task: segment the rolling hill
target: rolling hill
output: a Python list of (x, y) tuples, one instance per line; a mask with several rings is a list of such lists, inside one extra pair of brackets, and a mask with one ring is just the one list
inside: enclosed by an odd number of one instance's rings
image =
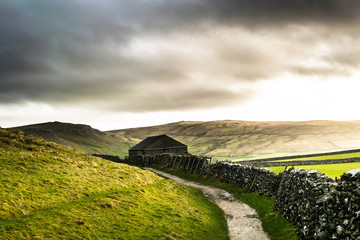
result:
[(0, 129), (0, 239), (180, 239), (228, 239), (225, 217), (222, 211), (215, 204), (204, 198), (200, 191), (178, 184), (171, 180), (163, 178), (142, 169), (101, 159), (72, 149), (31, 136), (20, 131)]
[(191, 153), (210, 156), (223, 157), (244, 158), (248, 159), (262, 157), (267, 157), (331, 151), (360, 148), (360, 121), (315, 121), (293, 122), (264, 122), (242, 121), (213, 121), (209, 122), (179, 122), (156, 126), (109, 131), (119, 137), (125, 137), (139, 140), (152, 135), (167, 134), (188, 145)]
[(178, 122), (155, 126), (117, 130), (102, 132), (85, 125), (55, 122), (25, 126), (16, 128), (47, 140), (56, 142), (89, 153), (94, 153), (118, 155), (122, 157), (126, 155), (129, 148), (149, 136), (166, 134), (187, 145), (191, 153), (195, 154), (211, 156), (221, 159), (226, 158), (245, 159), (273, 157), (352, 149), (360, 149), (360, 121), (314, 121), (292, 122), (266, 122), (244, 121), (228, 121), (195, 122)]
[(88, 153), (92, 153), (116, 155), (124, 155), (130, 147), (136, 144), (138, 142), (124, 136), (116, 135), (95, 129), (87, 125), (56, 122), (50, 122), (46, 123), (36, 124), (12, 128), (14, 129), (23, 131), (46, 140), (74, 148), (75, 149)]

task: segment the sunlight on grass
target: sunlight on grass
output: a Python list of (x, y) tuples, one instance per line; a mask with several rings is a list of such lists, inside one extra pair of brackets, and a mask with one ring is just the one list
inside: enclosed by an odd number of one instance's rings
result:
[(321, 160), (338, 159), (355, 158), (360, 157), (360, 152), (356, 152), (354, 153), (348, 153), (329, 155), (322, 156), (306, 157), (301, 157), (292, 159), (278, 160), (270, 161), (272, 162), (276, 162), (293, 161), (298, 161), (315, 160)]
[[(317, 170), (319, 171), (326, 174), (330, 177), (335, 177), (339, 178), (344, 172), (351, 170), (360, 168), (360, 162), (357, 162), (353, 163), (349, 163), (329, 164), (309, 165), (294, 166), (296, 167), (294, 168), (311, 169)], [(272, 170), (278, 174), (279, 173), (284, 171), (285, 167), (283, 166), (281, 167), (267, 167), (267, 168)]]

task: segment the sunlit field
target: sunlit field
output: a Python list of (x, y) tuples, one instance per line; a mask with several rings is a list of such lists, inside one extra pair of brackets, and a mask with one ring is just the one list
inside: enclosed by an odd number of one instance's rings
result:
[[(329, 164), (309, 165), (295, 166), (295, 168), (310, 169), (318, 170), (319, 171), (326, 174), (330, 177), (335, 177), (339, 178), (344, 172), (351, 170), (360, 168), (360, 162), (356, 162), (354, 163), (349, 163)], [(284, 171), (285, 167), (281, 166), (282, 167), (267, 167), (267, 168), (272, 170), (277, 173)]]

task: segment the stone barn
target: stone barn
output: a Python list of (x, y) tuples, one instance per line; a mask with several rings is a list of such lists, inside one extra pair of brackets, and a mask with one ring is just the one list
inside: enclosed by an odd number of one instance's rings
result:
[(187, 154), (188, 153), (187, 148), (187, 146), (172, 138), (164, 134), (165, 135), (163, 135), (148, 137), (130, 149), (129, 150), (129, 157), (135, 156), (148, 155), (155, 155), (165, 153), (183, 154)]

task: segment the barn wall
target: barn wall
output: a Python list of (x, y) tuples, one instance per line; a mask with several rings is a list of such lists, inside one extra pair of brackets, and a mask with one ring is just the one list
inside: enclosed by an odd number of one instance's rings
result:
[(140, 150), (131, 150), (133, 151), (129, 151), (129, 156), (142, 156), (143, 154), (144, 153)]
[(129, 151), (129, 156), (134, 156), (151, 155), (157, 155), (165, 153), (180, 154), (187, 154), (187, 147), (183, 147), (181, 148), (167, 148), (151, 150), (135, 150)]
[(183, 148), (177, 148), (165, 149), (164, 153), (168, 153), (179, 154), (186, 154), (187, 152), (187, 147)]

